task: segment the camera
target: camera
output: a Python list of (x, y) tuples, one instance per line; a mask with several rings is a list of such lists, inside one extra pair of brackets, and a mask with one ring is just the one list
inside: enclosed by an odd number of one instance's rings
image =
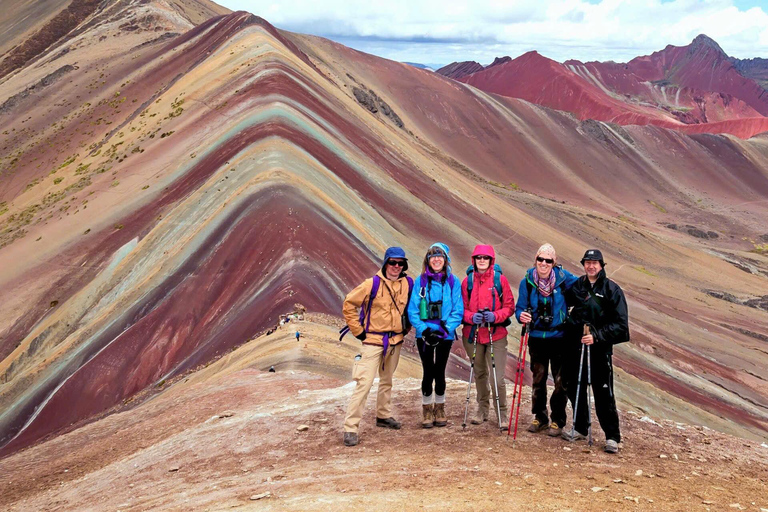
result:
[(436, 302), (432, 302), (428, 304), (427, 315), (427, 319), (432, 320), (440, 320), (442, 317), (442, 301), (438, 301)]
[(553, 320), (552, 307), (552, 301), (546, 300), (539, 303), (537, 309), (537, 323), (542, 325), (548, 327), (552, 324)]

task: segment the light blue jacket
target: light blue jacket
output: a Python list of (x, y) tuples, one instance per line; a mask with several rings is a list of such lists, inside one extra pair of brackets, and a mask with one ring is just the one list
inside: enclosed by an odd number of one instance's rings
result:
[[(529, 335), (535, 338), (559, 338), (563, 336), (565, 327), (565, 321), (567, 317), (567, 307), (565, 299), (565, 292), (569, 290), (579, 278), (561, 267), (557, 266), (552, 269), (555, 274), (555, 289), (549, 297), (541, 297), (533, 277), (533, 268), (529, 269), (520, 283), (518, 297), (515, 310), (515, 315), (519, 323), (521, 313), (528, 308), (532, 309), (532, 330)], [(551, 308), (553, 319), (549, 326), (544, 325), (539, 319), (538, 311), (539, 303), (546, 301), (552, 301)]]
[[(460, 325), (463, 317), (464, 310), (461, 281), (450, 273), (444, 283), (428, 279), (424, 276), (425, 287), (424, 292), (428, 302), (437, 302), (442, 300), (442, 322), (449, 336), (444, 339), (455, 340), (455, 329)], [(418, 276), (414, 282), (414, 286), (408, 308), (408, 318), (415, 331), (416, 338), (421, 338), (425, 329), (429, 327), (437, 331), (440, 327), (440, 320), (421, 320), (419, 312), (419, 305), (421, 300), (422, 276)]]

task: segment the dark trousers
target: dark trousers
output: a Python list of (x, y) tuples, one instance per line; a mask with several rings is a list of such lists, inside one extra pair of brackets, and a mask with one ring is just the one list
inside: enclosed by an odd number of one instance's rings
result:
[(446, 388), (445, 372), (451, 349), (452, 344), (452, 340), (443, 340), (435, 346), (431, 346), (422, 341), (417, 341), (417, 344), (423, 368), (422, 393), (425, 396), (430, 396), (433, 391), (433, 382), (436, 395), (444, 395)]
[[(616, 408), (613, 379), (612, 355), (602, 350), (598, 346), (593, 344), (590, 349), (591, 355), (591, 386), (594, 399), (596, 414), (600, 425), (605, 434), (606, 440), (611, 439), (621, 443), (618, 413)], [(585, 347), (581, 381), (581, 385), (579, 390), (578, 415), (574, 421), (575, 430), (583, 434), (587, 434), (590, 423), (589, 407), (587, 401), (587, 360)], [(582, 345), (579, 343), (567, 352), (567, 381), (566, 385), (568, 397), (572, 403), (575, 403), (579, 377), (580, 351)]]
[(550, 399), (551, 421), (555, 423), (562, 428), (566, 421), (566, 415), (567, 395), (563, 380), (562, 367), (564, 343), (562, 338), (552, 338), (548, 339), (536, 338), (529, 338), (530, 367), (532, 374), (532, 413), (540, 423), (545, 424), (549, 422), (547, 415), (547, 379), (550, 368), (554, 384), (554, 389)]

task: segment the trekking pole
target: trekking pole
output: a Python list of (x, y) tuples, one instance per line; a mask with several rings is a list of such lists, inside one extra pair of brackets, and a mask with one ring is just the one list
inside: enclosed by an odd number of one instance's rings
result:
[(489, 331), (489, 339), (490, 349), (492, 364), (492, 368), (494, 380), (495, 401), (497, 413), (498, 426), (500, 433), (503, 429), (502, 422), (500, 414), (500, 401), (498, 389), (498, 379), (496, 373), (496, 369), (492, 336), (491, 327), (491, 323), (486, 324)]
[[(510, 409), (510, 417), (508, 429), (508, 436), (511, 434), (512, 416), (515, 415), (515, 426), (513, 438), (513, 445), (515, 443), (519, 420), (519, 414), (525, 367), (525, 354), (528, 342), (529, 329), (530, 323), (525, 323), (521, 331), (521, 337), (520, 346), (518, 354), (516, 375), (515, 382), (515, 388), (513, 393), (512, 406)], [(529, 313), (533, 310), (529, 307), (525, 311)], [(515, 403), (517, 397), (517, 404)]]
[[(523, 348), (524, 340), (527, 330), (527, 324), (523, 324), (517, 360), (515, 379), (513, 391), (512, 406), (510, 409), (510, 417), (507, 431), (508, 438), (512, 433), (512, 424), (513, 416), (515, 416), (515, 405), (518, 392), (518, 382), (520, 377), (522, 352)], [(523, 392), (521, 388), (519, 392)]]
[(473, 348), (473, 352), (471, 360), (471, 367), (468, 384), (468, 388), (466, 402), (464, 420), (462, 424), (462, 428), (466, 430), (467, 422), (467, 418), (470, 401), (471, 385), (473, 374), (474, 364), (475, 360), (477, 343), (478, 331), (479, 331), (478, 326), (475, 326), (475, 331), (472, 342)]
[(580, 359), (578, 379), (577, 390), (574, 406), (574, 412), (572, 422), (571, 437), (571, 441), (573, 441), (575, 433), (575, 425), (577, 417), (578, 407), (580, 394), (580, 390), (582, 381), (582, 375), (584, 356), (584, 348), (585, 346), (582, 342), (580, 352)]
[(588, 418), (588, 445), (591, 447), (593, 444), (592, 430), (591, 423), (591, 366), (590, 347), (588, 344), (586, 348), (587, 356), (587, 396)]

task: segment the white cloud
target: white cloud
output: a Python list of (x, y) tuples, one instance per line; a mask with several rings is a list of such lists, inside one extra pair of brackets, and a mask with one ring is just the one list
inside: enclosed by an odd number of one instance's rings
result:
[[(286, 2), (251, 0), (218, 0), (232, 10), (246, 10), (263, 17), (279, 28), (327, 37), (362, 50), (392, 59), (435, 64), (475, 58), (485, 64), (498, 55), (516, 56), (532, 48), (558, 61), (569, 59), (623, 61), (662, 49), (667, 45), (687, 45), (697, 34), (704, 33), (716, 40), (728, 54), (737, 57), (768, 57), (768, 9), (760, 7), (740, 10), (732, 0), (606, 0), (594, 3), (583, 0), (540, 0), (536, 2), (513, 0), (491, 0), (484, 2), (429, 0), (394, 0), (383, 4), (374, 2), (356, 3), (346, 0), (293, 0)], [(426, 43), (430, 40), (456, 43), (450, 47)]]

